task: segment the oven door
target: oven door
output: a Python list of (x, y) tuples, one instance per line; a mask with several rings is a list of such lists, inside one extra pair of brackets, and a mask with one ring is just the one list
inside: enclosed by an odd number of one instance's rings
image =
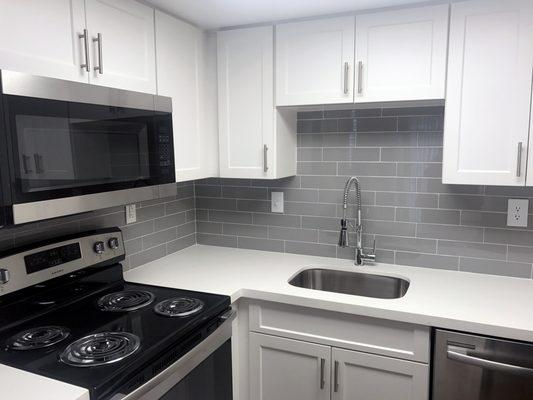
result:
[(181, 358), (158, 375), (131, 393), (125, 396), (118, 394), (110, 400), (232, 400), (233, 396), (232, 385), (232, 363), (231, 346), (232, 324), (237, 312), (233, 310), (224, 317), (224, 322), (210, 335)]
[[(15, 224), (27, 222), (154, 198), (153, 187), (175, 182), (171, 113), (154, 111), (154, 101), (151, 109), (144, 109), (24, 96), (4, 93), (2, 97), (6, 130), (5, 137), (8, 149), (11, 192)], [(142, 94), (110, 91), (108, 96), (147, 96)], [(85, 93), (87, 88), (79, 87), (80, 93)]]

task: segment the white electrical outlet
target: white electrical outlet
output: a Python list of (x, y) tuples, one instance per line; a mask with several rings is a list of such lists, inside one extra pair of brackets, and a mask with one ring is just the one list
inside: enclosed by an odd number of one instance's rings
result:
[(284, 193), (282, 192), (271, 192), (271, 212), (276, 213), (283, 213), (284, 211)]
[(129, 224), (134, 223), (137, 221), (136, 212), (136, 205), (134, 204), (130, 204), (125, 206), (126, 219), (126, 223)]
[(528, 213), (529, 201), (522, 199), (508, 199), (508, 206), (507, 225), (515, 227), (527, 227), (528, 223)]

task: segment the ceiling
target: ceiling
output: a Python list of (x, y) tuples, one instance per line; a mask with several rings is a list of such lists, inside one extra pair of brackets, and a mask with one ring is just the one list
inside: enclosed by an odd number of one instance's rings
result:
[(205, 29), (213, 29), (223, 27), (251, 24), (331, 14), (404, 5), (416, 3), (427, 2), (427, 0), (143, 0), (159, 9), (191, 22)]

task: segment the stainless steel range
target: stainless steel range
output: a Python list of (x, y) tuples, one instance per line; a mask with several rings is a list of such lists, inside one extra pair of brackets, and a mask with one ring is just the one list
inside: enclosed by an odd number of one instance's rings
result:
[(90, 232), (24, 247), (0, 256), (0, 363), (89, 389), (91, 400), (179, 399), (184, 400), (230, 400), (232, 396), (231, 367), (231, 321), (234, 316), (228, 297), (204, 293), (127, 283), (123, 279), (120, 261), (124, 259), (125, 253), (120, 230), (116, 228)]

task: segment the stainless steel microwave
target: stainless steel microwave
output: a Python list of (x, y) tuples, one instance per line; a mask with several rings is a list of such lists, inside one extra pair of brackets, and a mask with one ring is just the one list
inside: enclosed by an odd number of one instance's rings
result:
[(0, 155), (0, 226), (25, 223), (171, 195), (176, 192), (172, 124), (172, 106), (170, 98), (30, 75), (2, 70), (0, 74)]

